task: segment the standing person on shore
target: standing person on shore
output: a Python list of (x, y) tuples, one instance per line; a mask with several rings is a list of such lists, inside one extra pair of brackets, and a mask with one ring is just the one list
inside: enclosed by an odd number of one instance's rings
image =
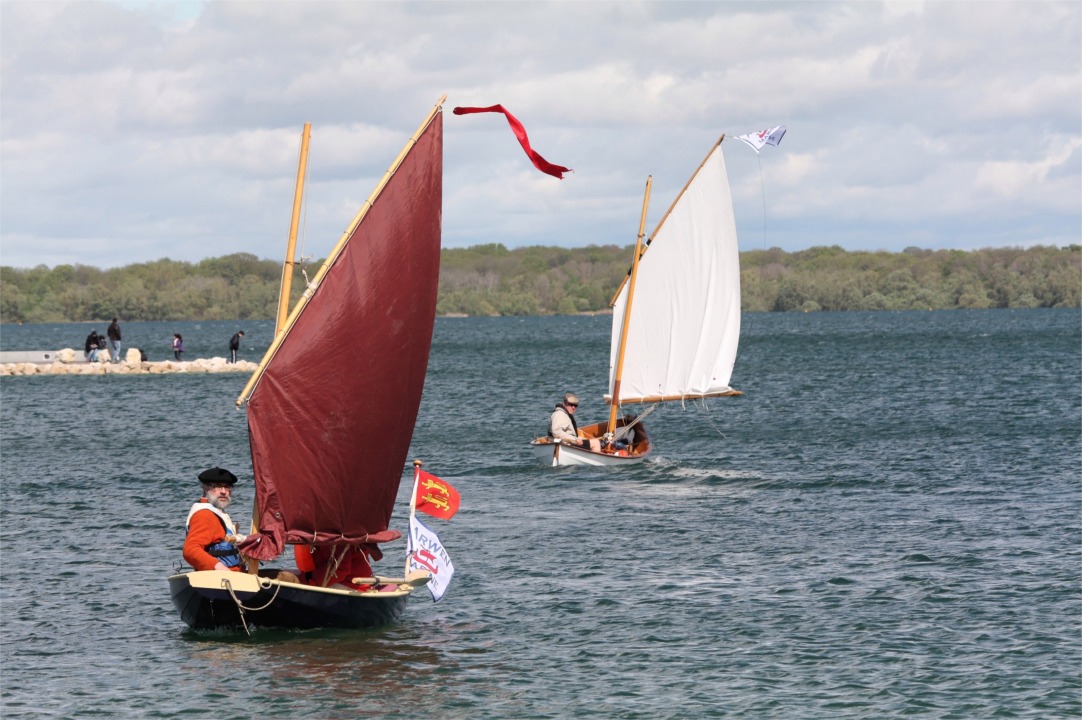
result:
[(122, 339), (121, 331), (118, 323), (118, 319), (115, 316), (107, 329), (107, 333), (109, 341), (112, 362), (116, 363), (120, 362), (121, 339)]
[(182, 337), (178, 332), (173, 335), (172, 347), (174, 354), (175, 360), (179, 361), (181, 360), (181, 356), (184, 350)]
[(237, 354), (240, 344), (240, 340), (244, 335), (244, 331), (242, 329), (232, 336), (229, 342), (230, 357), (228, 363), (236, 363), (237, 359)]

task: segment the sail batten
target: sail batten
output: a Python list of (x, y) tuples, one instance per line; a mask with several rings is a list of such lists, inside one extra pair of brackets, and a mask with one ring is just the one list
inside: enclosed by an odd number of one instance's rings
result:
[(396, 160), (335, 247), (314, 280), (317, 291), (306, 291), (237, 403), (246, 401), (260, 531), (245, 543), (244, 553), (262, 560), (274, 559), (288, 542), (318, 544), (361, 543), (387, 529), (410, 444), (424, 382), (434, 324), (441, 233), (443, 129), (441, 109), (438, 105)]
[[(628, 323), (618, 401), (624, 403), (668, 401), (739, 394), (728, 386), (736, 356), (740, 327), (739, 255), (731, 194), (719, 140), (675, 201), (653, 234), (648, 248), (643, 248), (636, 267), (634, 308)], [(628, 300), (629, 284), (625, 282), (614, 300), (610, 363), (609, 394), (613, 395), (620, 332)]]

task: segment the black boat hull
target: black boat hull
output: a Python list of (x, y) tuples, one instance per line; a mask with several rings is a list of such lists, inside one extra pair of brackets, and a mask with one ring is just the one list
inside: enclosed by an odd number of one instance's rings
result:
[(365, 628), (394, 623), (403, 613), (413, 588), (408, 585), (398, 585), (392, 590), (363, 592), (315, 587), (233, 572), (202, 571), (177, 574), (168, 578), (172, 601), (182, 620), (193, 629), (203, 629), (256, 627), (296, 629), (329, 628)]

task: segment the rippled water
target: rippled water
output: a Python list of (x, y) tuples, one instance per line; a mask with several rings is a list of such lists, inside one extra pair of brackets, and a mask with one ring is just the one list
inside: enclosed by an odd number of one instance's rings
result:
[[(526, 449), (561, 392), (570, 388), (583, 396), (582, 419), (600, 419), (607, 361), (608, 317), (440, 319), (412, 455), (460, 489), (464, 506), (450, 523), (433, 522), (456, 564), (455, 582), (439, 605), (418, 594), (398, 625), (371, 631), (197, 633), (186, 629), (170, 604), (165, 578), (179, 558), (186, 508), (198, 494), (197, 472), (217, 463), (241, 475), (235, 516), (243, 517), (252, 498), (244, 416), (232, 404), (247, 378), (238, 375), (0, 377), (0, 512), (1, 715), (6, 718), (181, 717), (730, 718), (1073, 718), (1082, 715), (1082, 328), (1078, 310), (747, 315), (733, 384), (747, 394), (701, 406), (663, 407), (651, 416), (656, 459), (633, 469), (541, 468)], [(134, 346), (181, 331), (203, 355), (218, 354), (236, 324), (131, 324), (124, 327)], [(89, 325), (6, 327), (0, 333), (3, 350), (77, 348)], [(269, 326), (247, 323), (249, 360), (269, 341)], [(395, 545), (381, 569), (399, 568)]]

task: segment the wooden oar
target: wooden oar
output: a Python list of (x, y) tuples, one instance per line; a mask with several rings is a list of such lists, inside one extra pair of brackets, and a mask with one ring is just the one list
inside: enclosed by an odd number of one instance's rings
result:
[(430, 573), (422, 570), (416, 570), (404, 578), (399, 579), (382, 577), (359, 577), (351, 579), (352, 584), (385, 585), (408, 585), (414, 588), (422, 587), (428, 583), (432, 577)]

